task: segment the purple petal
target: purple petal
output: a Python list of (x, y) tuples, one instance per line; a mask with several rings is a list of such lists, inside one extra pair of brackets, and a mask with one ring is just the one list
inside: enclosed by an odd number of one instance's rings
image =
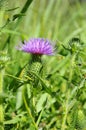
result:
[(36, 54), (37, 55), (39, 54), (44, 55), (42, 54), (47, 55), (53, 55), (54, 53), (54, 47), (48, 39), (38, 38), (32, 38), (28, 41), (24, 41), (24, 45), (23, 43), (19, 44), (16, 48), (19, 50), (29, 53)]

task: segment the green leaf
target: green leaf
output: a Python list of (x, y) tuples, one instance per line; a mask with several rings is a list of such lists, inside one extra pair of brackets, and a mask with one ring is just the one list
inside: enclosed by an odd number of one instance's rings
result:
[(48, 96), (48, 95), (49, 94), (46, 93), (42, 94), (36, 105), (36, 107), (37, 113), (41, 111), (43, 107), (44, 102), (45, 103)]
[(19, 109), (22, 105), (23, 101), (22, 96), (22, 92), (23, 86), (22, 86), (18, 89), (16, 99), (16, 109)]

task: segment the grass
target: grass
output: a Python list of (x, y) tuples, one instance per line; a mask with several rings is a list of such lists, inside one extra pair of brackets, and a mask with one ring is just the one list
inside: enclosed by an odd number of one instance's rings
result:
[[(21, 1), (1, 0), (0, 3), (0, 82), (0, 109), (0, 129), (3, 130), (86, 130), (86, 27), (85, 18), (86, 14), (85, 12), (86, 2), (80, 3), (78, 0), (74, 3), (70, 3), (70, 0), (57, 0), (59, 1), (54, 0), (48, 1), (50, 0), (27, 0)], [(32, 55), (17, 51), (15, 48), (21, 41), (30, 39), (32, 37), (40, 37), (47, 38), (56, 43), (56, 48), (57, 48), (55, 56), (43, 56), (42, 59), (44, 68), (43, 69), (43, 74), (37, 74), (33, 72), (32, 75), (34, 75), (39, 82), (37, 86), (33, 87), (32, 83), (33, 81), (32, 77), (26, 75), (26, 65), (30, 60), (31, 56)], [(4, 113), (4, 119), (1, 117)]]

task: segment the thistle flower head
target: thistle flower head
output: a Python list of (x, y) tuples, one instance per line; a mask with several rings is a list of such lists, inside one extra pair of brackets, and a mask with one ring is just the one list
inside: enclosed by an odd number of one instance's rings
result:
[(50, 43), (52, 42), (47, 39), (41, 38), (32, 38), (28, 41), (24, 41), (24, 45), (22, 42), (17, 48), (17, 49), (25, 52), (30, 53), (37, 55), (53, 55), (54, 53), (54, 46)]

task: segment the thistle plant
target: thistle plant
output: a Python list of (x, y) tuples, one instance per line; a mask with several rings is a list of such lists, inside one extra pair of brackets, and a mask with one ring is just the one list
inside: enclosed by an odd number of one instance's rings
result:
[(28, 69), (28, 73), (30, 77), (34, 74), (31, 74), (32, 72), (37, 74), (38, 76), (43, 66), (41, 59), (42, 55), (54, 55), (54, 48), (51, 44), (51, 41), (47, 40), (49, 39), (37, 38), (33, 38), (28, 41), (24, 41), (24, 43), (22, 43), (18, 46), (17, 47), (18, 50), (23, 51), (29, 53), (31, 53), (31, 59), (30, 64)]
[[(39, 83), (39, 80), (37, 76), (40, 76), (41, 78), (43, 71), (43, 65), (41, 57), (42, 59), (42, 55), (48, 55), (50, 56), (55, 54), (54, 47), (52, 44), (52, 42), (47, 39), (41, 38), (33, 38), (28, 41), (24, 41), (24, 43), (19, 44), (17, 47), (18, 50), (28, 53), (31, 53), (31, 59), (29, 63), (25, 69), (26, 71), (27, 76), (29, 76), (32, 80), (31, 79), (29, 83), (30, 85), (31, 87), (32, 85), (32, 89), (38, 89), (39, 85), (38, 87)], [(37, 127), (34, 121), (34, 120), (31, 115), (31, 111), (27, 105), (26, 100), (24, 95), (23, 93), (23, 98), (25, 105), (30, 117), (31, 117), (34, 125), (37, 130)], [(34, 95), (32, 91), (32, 94), (31, 103), (33, 102), (32, 99), (33, 99), (33, 95)], [(25, 90), (25, 86), (24, 89)], [(23, 92), (25, 93), (25, 91)]]
[[(0, 115), (0, 130), (37, 130), (86, 130), (86, 23), (85, 18), (86, 2), (82, 4), (78, 0), (74, 4), (70, 4), (70, 0), (64, 0), (57, 0), (59, 1), (54, 0), (50, 1), (43, 0), (30, 0), (18, 1), (0, 0), (0, 48), (2, 52), (0, 52)], [(39, 38), (32, 38), (27, 41), (23, 39), (31, 38), (32, 36), (39, 37), (39, 36), (57, 40), (58, 42), (58, 55), (54, 55), (55, 53), (53, 43), (47, 39)], [(8, 50), (8, 53), (12, 60), (10, 65), (6, 66), (9, 59), (6, 54), (2, 53), (6, 50)], [(25, 41), (20, 43), (17, 47), (18, 51), (14, 48), (15, 44), (19, 43), (20, 38), (21, 38)]]

